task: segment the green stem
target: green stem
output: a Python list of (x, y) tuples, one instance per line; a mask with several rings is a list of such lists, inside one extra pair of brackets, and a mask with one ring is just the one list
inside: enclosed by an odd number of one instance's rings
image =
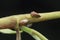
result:
[(30, 23), (37, 22), (39, 22), (49, 20), (60, 18), (60, 11), (56, 11), (54, 12), (43, 13), (39, 13), (40, 16), (42, 16), (38, 18), (34, 18), (30, 15), (32, 14), (26, 14), (14, 15), (6, 17), (0, 18), (0, 29), (8, 28), (12, 28), (11, 27), (13, 28), (15, 27), (12, 27), (12, 23), (14, 25), (16, 22), (18, 18), (20, 22), (21, 20), (25, 19), (29, 20)]
[(47, 38), (40, 33), (33, 29), (29, 28), (25, 26), (24, 25), (21, 29), (21, 30), (26, 32), (31, 35), (34, 39), (39, 40), (49, 40)]
[[(0, 29), (0, 32), (6, 34), (16, 34), (16, 31), (14, 31), (10, 29)], [(23, 31), (18, 31), (21, 33)]]
[(21, 31), (19, 25), (19, 19), (17, 19), (17, 22), (15, 30), (16, 28), (16, 40), (21, 40), (21, 32), (18, 31)]

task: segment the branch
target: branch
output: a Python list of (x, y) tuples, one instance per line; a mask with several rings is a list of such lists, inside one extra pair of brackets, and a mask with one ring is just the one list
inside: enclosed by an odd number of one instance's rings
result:
[(18, 18), (20, 22), (21, 20), (25, 19), (27, 19), (31, 22), (30, 23), (43, 21), (54, 19), (60, 18), (60, 11), (57, 11), (55, 12), (44, 13), (40, 13), (38, 14), (42, 17), (36, 18), (32, 17), (31, 14), (26, 14), (14, 15), (6, 17), (0, 18), (0, 29), (11, 28), (15, 28), (16, 22)]

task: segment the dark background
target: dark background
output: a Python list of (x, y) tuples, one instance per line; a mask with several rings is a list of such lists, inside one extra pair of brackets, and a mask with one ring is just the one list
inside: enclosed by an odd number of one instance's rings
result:
[[(41, 12), (39, 13), (44, 12), (49, 12), (56, 11), (60, 11), (60, 0), (0, 0), (0, 17), (5, 17), (6, 16), (18, 14), (29, 13), (32, 11)], [(37, 23), (34, 23), (31, 28), (32, 28), (40, 32), (44, 35), (50, 40), (60, 40), (60, 19), (54, 19), (56, 20), (51, 20)], [(15, 40), (15, 34), (13, 35), (9, 35), (0, 33), (0, 40)], [(34, 40), (31, 36), (24, 32), (23, 34), (22, 32), (22, 40)]]

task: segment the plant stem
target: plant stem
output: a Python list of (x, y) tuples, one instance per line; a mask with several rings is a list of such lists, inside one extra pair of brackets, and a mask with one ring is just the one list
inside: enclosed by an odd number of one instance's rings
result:
[[(38, 18), (34, 18), (30, 15), (32, 14), (25, 14), (15, 15), (7, 17), (0, 18), (0, 29), (6, 28), (10, 28), (12, 24), (14, 24), (15, 23), (18, 18), (20, 22), (21, 20), (26, 19), (30, 21), (31, 23), (36, 22), (44, 21), (54, 19), (60, 18), (60, 11), (56, 11), (54, 12), (43, 13), (39, 13), (40, 16), (42, 16)], [(11, 20), (14, 19), (15, 21)], [(14, 28), (13, 26), (12, 28)], [(15, 19), (15, 18), (16, 18), (17, 19)]]
[(21, 40), (21, 32), (18, 31), (21, 31), (19, 25), (19, 19), (17, 19), (16, 30), (16, 40)]
[(25, 26), (22, 26), (21, 30), (26, 32), (31, 35), (34, 39), (39, 40), (49, 40), (47, 38), (40, 33), (33, 29), (29, 28)]
[(21, 40), (21, 32), (20, 34), (19, 29), (17, 29), (16, 32), (16, 40)]

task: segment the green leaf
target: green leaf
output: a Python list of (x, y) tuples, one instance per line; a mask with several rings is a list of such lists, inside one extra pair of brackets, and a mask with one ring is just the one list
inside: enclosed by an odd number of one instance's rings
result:
[[(16, 31), (14, 31), (10, 29), (0, 29), (0, 32), (6, 34), (16, 34)], [(21, 30), (20, 32), (22, 32)]]

